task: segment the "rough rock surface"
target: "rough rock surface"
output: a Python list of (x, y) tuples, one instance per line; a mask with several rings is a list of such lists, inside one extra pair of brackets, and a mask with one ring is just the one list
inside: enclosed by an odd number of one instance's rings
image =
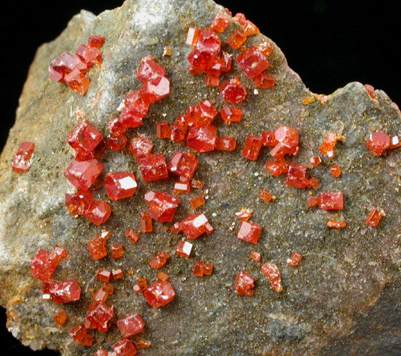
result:
[[(138, 229), (140, 211), (146, 210), (142, 195), (150, 189), (171, 192), (173, 177), (169, 182), (146, 184), (141, 180), (134, 198), (112, 203), (113, 217), (102, 227), (112, 231), (111, 242), (124, 244), (126, 251), (123, 259), (94, 262), (88, 258), (86, 245), (101, 229), (81, 219), (73, 219), (64, 207), (64, 194), (73, 190), (62, 175), (74, 155), (64, 140), (82, 116), (106, 134), (106, 121), (114, 116), (126, 93), (140, 87), (134, 73), (142, 57), (152, 54), (166, 69), (173, 88), (169, 97), (152, 106), (144, 125), (136, 131), (154, 136), (156, 121), (165, 116), (171, 122), (189, 106), (209, 98), (220, 109), (223, 104), (217, 90), (205, 87), (203, 76), (194, 77), (187, 73), (187, 56), (191, 49), (184, 44), (187, 27), (206, 27), (222, 8), (211, 1), (170, 0), (127, 0), (121, 8), (95, 16), (85, 11), (74, 17), (58, 39), (39, 48), (20, 99), (16, 121), (0, 159), (0, 304), (7, 308), (8, 328), (20, 341), (34, 349), (59, 349), (62, 355), (93, 355), (96, 350), (78, 347), (68, 335), (68, 331), (83, 321), (83, 308), (87, 308), (92, 294), (101, 284), (92, 278), (99, 267), (133, 270), (134, 274), (114, 283), (116, 291), (110, 300), (119, 319), (133, 312), (141, 313), (146, 323), (145, 332), (137, 338), (151, 340), (152, 348), (140, 352), (146, 355), (345, 355), (400, 355), (401, 294), (400, 175), (400, 150), (393, 150), (385, 157), (375, 157), (364, 147), (367, 134), (377, 130), (396, 135), (401, 116), (384, 91), (376, 90), (377, 100), (372, 100), (360, 83), (351, 83), (330, 95), (328, 103), (303, 105), (301, 101), (312, 94), (287, 64), (284, 56), (276, 45), (270, 61), (277, 86), (253, 95), (252, 84), (237, 68), (228, 77), (239, 75), (248, 88), (249, 97), (243, 107), (243, 123), (227, 127), (219, 124), (219, 135), (235, 135), (239, 144), (235, 152), (197, 155), (201, 164), (196, 177), (205, 181), (209, 198), (203, 210), (216, 230), (212, 235), (195, 241), (194, 254), (188, 261), (173, 254), (181, 237), (163, 231), (161, 224), (155, 224), (156, 232), (142, 237), (136, 245), (128, 243), (123, 233), (129, 226)], [(282, 178), (271, 178), (264, 169), (268, 151), (255, 162), (246, 161), (239, 154), (247, 135), (275, 129), (282, 124), (297, 128), (301, 136), (301, 154), (292, 161), (306, 164), (328, 132), (342, 133), (347, 141), (336, 146), (337, 157), (312, 171), (322, 184), (318, 191), (344, 191), (346, 208), (336, 218), (344, 217), (348, 225), (345, 230), (327, 230), (326, 221), (334, 215), (306, 207), (308, 192), (286, 187)], [(84, 289), (81, 301), (64, 307), (70, 317), (65, 327), (58, 329), (52, 319), (60, 307), (42, 300), (40, 283), (29, 276), (30, 261), (39, 248), (50, 250), (55, 246), (64, 247), (72, 256), (59, 266), (55, 279), (75, 278)], [(65, 51), (72, 52), (93, 33), (106, 37), (102, 69), (90, 71), (91, 87), (84, 98), (65, 87), (47, 79), (49, 62)], [(166, 250), (173, 257), (163, 270), (170, 276), (178, 297), (163, 309), (149, 308), (142, 297), (131, 290), (137, 276), (155, 280), (156, 273), (148, 267), (148, 261), (160, 250)], [(235, 239), (238, 226), (234, 213), (243, 207), (255, 209), (252, 220), (265, 228), (256, 247)], [(272, 261), (281, 268), (285, 291), (280, 294), (274, 293), (260, 270), (260, 265), (248, 259), (253, 248), (261, 252), (265, 262)], [(31, 172), (21, 175), (12, 173), (10, 166), (13, 155), (21, 141), (34, 141), (37, 147)], [(130, 154), (106, 151), (103, 161), (105, 172), (127, 170), (141, 177), (138, 166)], [(232, 283), (240, 270), (246, 271), (256, 279), (255, 295), (251, 298), (236, 296)], [(199, 260), (214, 264), (215, 272), (211, 277), (200, 279), (192, 276), (192, 265)], [(372, 207), (384, 208), (386, 215), (377, 229), (369, 228), (364, 221)], [(108, 334), (95, 334), (97, 346), (109, 347), (121, 337), (114, 325)], [(169, 159), (179, 146), (154, 138), (155, 152), (164, 152)], [(286, 266), (286, 259), (294, 249), (306, 256), (297, 269)], [(257, 198), (262, 186), (279, 198), (268, 206)], [(190, 213), (188, 201), (195, 193), (185, 197), (175, 219), (180, 220)], [(328, 167), (335, 162), (344, 170), (341, 179), (332, 179)], [(161, 57), (166, 44), (172, 48), (172, 57)], [(225, 40), (238, 25), (233, 22), (223, 36)], [(248, 43), (261, 43), (262, 35), (249, 38)], [(108, 201), (102, 187), (95, 195)]]

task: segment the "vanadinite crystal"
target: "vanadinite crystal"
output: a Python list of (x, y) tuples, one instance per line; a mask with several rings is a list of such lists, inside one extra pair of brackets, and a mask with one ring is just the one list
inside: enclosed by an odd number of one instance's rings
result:
[(205, 204), (205, 200), (203, 196), (202, 195), (198, 195), (190, 200), (190, 204), (193, 209), (197, 209)]
[(200, 153), (203, 153), (213, 151), (215, 148), (215, 143), (217, 135), (217, 128), (211, 125), (203, 127), (193, 127), (189, 129), (187, 140), (187, 147), (191, 148)]
[(108, 175), (105, 180), (105, 189), (107, 194), (111, 199), (116, 201), (133, 196), (135, 192), (137, 187), (137, 183), (134, 174), (126, 172), (120, 172), (114, 173)]
[(139, 238), (139, 235), (132, 229), (128, 229), (127, 231), (126, 229), (125, 236), (133, 243), (134, 243), (138, 242)]
[(129, 149), (132, 154), (136, 159), (138, 161), (144, 157), (149, 156), (154, 146), (153, 144), (147, 136), (137, 136), (130, 141), (129, 145)]
[(93, 296), (92, 299), (95, 303), (105, 303), (110, 295), (112, 295), (114, 291), (114, 288), (110, 285), (103, 285), (103, 286), (99, 288)]
[(107, 239), (100, 237), (102, 236), (97, 236), (96, 238), (88, 243), (88, 249), (89, 253), (93, 260), (97, 261), (107, 256), (107, 251), (106, 247)]
[(78, 69), (74, 69), (74, 70), (65, 76), (64, 79), (65, 84), (71, 89), (80, 95), (85, 96), (89, 87), (90, 83), (90, 81), (88, 77), (80, 71)]
[(60, 328), (64, 325), (68, 318), (68, 317), (67, 313), (63, 310), (60, 310), (54, 317), (54, 319), (58, 327)]
[(253, 296), (253, 288), (255, 287), (254, 280), (250, 275), (245, 272), (241, 271), (236, 277), (234, 286), (237, 294), (241, 296)]
[(69, 212), (75, 217), (80, 216), (84, 216), (87, 210), (91, 207), (94, 202), (94, 198), (93, 194), (89, 191), (79, 191), (72, 194), (65, 194), (65, 204)]
[(221, 116), (223, 120), (226, 125), (229, 125), (233, 122), (240, 122), (242, 118), (243, 114), (241, 110), (241, 109), (233, 107), (224, 107), (221, 112)]
[(179, 176), (181, 178), (185, 179), (186, 181), (190, 181), (194, 175), (199, 164), (198, 160), (196, 158), (195, 154), (191, 153), (183, 153), (177, 151), (173, 156), (168, 166), (168, 170), (172, 173)]
[(341, 167), (337, 165), (334, 165), (330, 167), (330, 172), (333, 177), (338, 178), (340, 177), (342, 173), (341, 168)]
[(341, 192), (335, 192), (333, 193), (320, 193), (318, 197), (319, 202), (318, 203), (320, 209), (328, 211), (335, 210), (343, 210), (344, 206), (343, 199), (343, 193)]
[(283, 159), (287, 155), (296, 155), (298, 150), (299, 138), (299, 134), (297, 130), (286, 126), (280, 126), (275, 132), (275, 138), (278, 143), (274, 147), (270, 152), (273, 158), (279, 161)]
[(118, 320), (117, 322), (117, 326), (119, 329), (121, 333), (124, 338), (128, 338), (143, 332), (145, 326), (144, 322), (142, 318), (139, 314), (134, 314), (122, 319)]
[(19, 147), (13, 159), (12, 164), (12, 170), (17, 173), (24, 173), (28, 172), (32, 164), (32, 160), (35, 149), (35, 144), (30, 142), (23, 142)]
[(264, 275), (266, 276), (270, 283), (274, 291), (279, 293), (283, 291), (283, 287), (281, 283), (281, 274), (276, 264), (272, 263), (265, 263), (267, 264), (263, 265), (261, 269)]
[(67, 138), (67, 143), (79, 154), (88, 154), (92, 153), (102, 140), (103, 138), (102, 134), (91, 124), (87, 121), (83, 121), (77, 125)]
[(64, 175), (72, 185), (81, 190), (86, 191), (90, 188), (103, 169), (102, 165), (95, 159), (91, 159), (89, 160), (81, 161), (73, 160), (70, 165), (64, 173)]
[(345, 221), (340, 221), (340, 222), (333, 220), (329, 220), (327, 223), (327, 227), (330, 228), (338, 229), (342, 229), (346, 228), (347, 225)]
[(31, 273), (33, 277), (42, 281), (47, 281), (52, 276), (59, 264), (62, 260), (68, 257), (67, 253), (63, 248), (56, 247), (52, 253), (49, 253), (43, 250), (39, 250), (37, 254), (33, 259), (31, 263)]
[(99, 69), (102, 63), (102, 53), (99, 49), (88, 46), (82, 45), (81, 45), (76, 49), (76, 54), (83, 62), (87, 64), (88, 68), (93, 67), (91, 66), (96, 65)]
[(256, 224), (251, 223), (244, 220), (241, 224), (237, 237), (239, 239), (253, 244), (257, 244), (258, 241), (262, 230), (262, 227)]
[(138, 353), (133, 343), (127, 339), (124, 339), (120, 341), (113, 345), (113, 350), (115, 355), (118, 356), (134, 356)]
[(248, 136), (242, 151), (241, 155), (245, 158), (253, 161), (257, 160), (262, 146), (262, 140), (260, 137), (252, 136)]
[(312, 166), (313, 167), (315, 168), (319, 166), (322, 162), (322, 161), (321, 157), (317, 156), (314, 156), (310, 158), (309, 161)]
[(109, 283), (109, 282), (111, 278), (111, 272), (106, 270), (98, 270), (98, 271), (96, 275), (96, 279), (104, 283)]
[(88, 347), (92, 346), (93, 342), (93, 336), (87, 333), (87, 330), (81, 324), (70, 331), (69, 334), (73, 340), (79, 344), (79, 345)]
[(168, 174), (167, 165), (163, 154), (152, 154), (140, 159), (140, 167), (142, 174), (144, 182), (150, 182), (154, 181), (168, 178)]
[(120, 151), (124, 149), (128, 141), (128, 138), (123, 134), (121, 135), (112, 136), (108, 139), (107, 144), (108, 148), (113, 151)]
[(259, 194), (259, 198), (265, 202), (265, 203), (269, 203), (271, 201), (276, 199), (276, 197), (272, 195), (266, 190), (261, 190)]
[(140, 224), (141, 232), (144, 233), (149, 233), (153, 231), (153, 226), (152, 219), (147, 212), (141, 212), (140, 215)]
[(49, 66), (48, 71), (49, 78), (57, 82), (65, 82), (65, 76), (70, 73), (75, 69), (84, 73), (88, 71), (87, 65), (77, 56), (73, 56), (69, 53), (65, 52), (60, 55), (60, 57), (52, 61)]
[(158, 253), (153, 259), (149, 261), (149, 264), (151, 268), (157, 270), (163, 267), (167, 262), (170, 258), (170, 257), (166, 252), (162, 251), (163, 252)]
[(301, 189), (306, 188), (309, 186), (309, 181), (307, 177), (306, 179), (306, 175), (307, 167), (302, 165), (291, 163), (290, 163), (288, 167), (288, 171), (286, 181), (286, 185), (292, 187)]
[(222, 14), (217, 14), (215, 18), (214, 18), (210, 27), (215, 31), (221, 33), (225, 31), (228, 26), (230, 22), (230, 21), (226, 15)]
[(98, 226), (104, 224), (109, 218), (111, 214), (111, 208), (109, 204), (103, 201), (97, 201), (86, 211), (85, 216), (89, 221)]
[(190, 256), (192, 250), (193, 244), (183, 240), (181, 241), (180, 242), (178, 247), (176, 250), (176, 254), (186, 259), (188, 259)]
[(77, 282), (74, 280), (60, 281), (56, 281), (50, 280), (43, 283), (43, 292), (49, 294), (54, 302), (57, 304), (64, 304), (74, 302), (79, 300), (81, 295), (81, 289)]
[(287, 265), (293, 267), (294, 267), (298, 266), (303, 257), (299, 252), (295, 251), (294, 251), (290, 258), (287, 259)]
[(275, 137), (275, 132), (269, 131), (264, 131), (262, 134), (262, 145), (268, 147), (273, 147), (277, 145), (278, 143), (278, 142)]
[(175, 296), (175, 292), (172, 286), (169, 282), (165, 281), (157, 281), (147, 288), (143, 293), (149, 305), (156, 308), (165, 306), (171, 302), (172, 302)]
[(123, 245), (116, 244), (111, 246), (111, 257), (115, 259), (122, 258), (124, 254), (124, 250)]
[(270, 67), (270, 65), (268, 61), (261, 51), (256, 47), (251, 47), (245, 52), (236, 59), (237, 62), (241, 68), (250, 80), (254, 78), (261, 74), (262, 72)]
[(245, 99), (247, 94), (245, 88), (241, 83), (238, 77), (235, 78), (231, 80), (226, 82), (221, 86), (220, 90), (220, 94), (221, 94), (224, 101), (225, 102), (231, 104), (237, 104), (241, 102)]
[(89, 329), (96, 329), (100, 332), (107, 332), (109, 328), (111, 320), (114, 316), (113, 310), (104, 304), (100, 303), (95, 306), (92, 310), (90, 310), (86, 317), (85, 326)]
[(200, 262), (198, 262), (194, 264), (193, 275), (197, 276), (198, 277), (202, 277), (206, 275), (210, 276), (213, 272), (213, 265), (211, 264), (207, 264)]
[(328, 133), (324, 141), (319, 148), (319, 151), (324, 155), (332, 159), (335, 155), (334, 149), (338, 139), (341, 138), (338, 134)]
[(272, 161), (268, 161), (265, 167), (267, 172), (273, 176), (273, 177), (277, 177), (283, 174), (288, 172), (288, 166), (286, 162), (284, 161), (278, 161), (280, 162)]
[(383, 216), (385, 216), (385, 214), (383, 210), (373, 209), (370, 213), (366, 221), (366, 222), (369, 226), (374, 227), (376, 228), (379, 224)]
[(261, 258), (261, 254), (255, 251), (252, 251), (250, 255), (250, 257), (253, 261), (258, 262), (260, 262), (262, 257)]
[(196, 239), (205, 233), (208, 233), (208, 230), (213, 229), (210, 225), (207, 218), (204, 214), (196, 214), (186, 218), (186, 219), (180, 222), (180, 227), (186, 237), (192, 240)]
[(168, 194), (160, 192), (151, 192), (146, 193), (144, 197), (145, 202), (149, 205), (148, 213), (151, 218), (157, 221), (162, 223), (171, 222), (173, 219), (179, 204), (180, 200)]
[(391, 137), (384, 133), (379, 131), (380, 132), (376, 132), (369, 135), (367, 140), (366, 147), (376, 156), (380, 156), (382, 155), (390, 148), (391, 144)]
[(241, 32), (237, 30), (233, 32), (227, 41), (228, 44), (234, 49), (239, 49), (244, 43), (247, 39), (247, 37)]

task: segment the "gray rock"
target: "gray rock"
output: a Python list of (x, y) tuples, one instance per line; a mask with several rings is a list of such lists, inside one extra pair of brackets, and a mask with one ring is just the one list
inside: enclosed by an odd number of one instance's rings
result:
[[(140, 211), (147, 209), (141, 196), (149, 190), (172, 192), (173, 177), (164, 183), (143, 184), (138, 166), (130, 154), (106, 151), (102, 162), (105, 172), (130, 170), (139, 178), (139, 187), (134, 197), (124, 201), (112, 202), (113, 217), (101, 228), (71, 217), (65, 210), (64, 194), (73, 190), (62, 174), (74, 155), (64, 140), (82, 116), (106, 134), (106, 122), (118, 113), (117, 109), (127, 92), (140, 87), (134, 75), (141, 58), (151, 53), (165, 69), (172, 84), (172, 91), (168, 98), (152, 106), (145, 124), (129, 136), (143, 133), (154, 136), (156, 122), (163, 118), (171, 123), (190, 106), (209, 98), (220, 110), (223, 105), (217, 90), (205, 87), (204, 76), (194, 77), (187, 73), (187, 56), (191, 49), (184, 44), (187, 27), (206, 27), (222, 8), (211, 1), (168, 0), (129, 0), (120, 8), (96, 16), (84, 11), (74, 17), (58, 39), (39, 48), (21, 97), (16, 121), (0, 160), (0, 304), (7, 308), (8, 328), (22, 343), (36, 350), (44, 348), (59, 350), (62, 355), (93, 355), (95, 351), (77, 346), (67, 332), (83, 321), (92, 294), (101, 284), (92, 278), (98, 268), (133, 270), (133, 274), (113, 283), (116, 291), (109, 301), (116, 307), (117, 319), (137, 311), (146, 321), (145, 333), (135, 338), (152, 341), (152, 347), (142, 353), (149, 355), (239, 355), (334, 355), (341, 354), (400, 355), (400, 268), (401, 264), (400, 205), (400, 152), (394, 149), (385, 157), (375, 157), (364, 147), (367, 134), (378, 129), (396, 136), (400, 113), (383, 91), (376, 90), (377, 100), (371, 100), (361, 83), (351, 83), (330, 95), (328, 103), (303, 105), (302, 100), (313, 95), (289, 67), (282, 52), (272, 41), (271, 73), (277, 80), (275, 88), (254, 93), (252, 84), (236, 66), (228, 77), (239, 76), (249, 90), (242, 123), (227, 127), (218, 122), (219, 136), (234, 135), (239, 146), (234, 153), (215, 152), (197, 156), (200, 162), (197, 177), (205, 182), (209, 198), (203, 210), (216, 230), (212, 235), (195, 241), (193, 255), (188, 261), (174, 255), (181, 237), (162, 230), (161, 224), (155, 224), (155, 233), (143, 237), (134, 246), (127, 241), (123, 233), (129, 226), (138, 229)], [(256, 162), (247, 161), (239, 155), (247, 135), (274, 129), (283, 124), (300, 130), (302, 150), (293, 162), (307, 164), (328, 132), (342, 133), (347, 141), (336, 146), (336, 156), (311, 172), (322, 182), (319, 191), (344, 191), (346, 209), (337, 215), (306, 207), (308, 192), (286, 187), (283, 178), (271, 178), (263, 167), (269, 156), (267, 149)], [(42, 300), (40, 283), (29, 276), (30, 261), (39, 248), (50, 251), (55, 245), (67, 249), (71, 257), (59, 266), (55, 279), (75, 278), (84, 289), (81, 301), (63, 307), (70, 316), (66, 326), (58, 329), (52, 319), (61, 307)], [(72, 52), (93, 33), (106, 37), (102, 69), (90, 71), (91, 87), (83, 98), (47, 78), (47, 65), (65, 51)], [(156, 279), (156, 273), (147, 266), (148, 261), (161, 249), (173, 256), (165, 268), (177, 293), (175, 301), (163, 309), (150, 309), (142, 296), (138, 296), (131, 290), (137, 276)], [(124, 259), (95, 262), (89, 259), (86, 245), (103, 227), (113, 232), (108, 245), (120, 243), (126, 247)], [(255, 209), (252, 220), (265, 228), (258, 245), (252, 246), (236, 239), (238, 225), (234, 213), (244, 207)], [(284, 293), (273, 293), (258, 264), (248, 258), (252, 250), (261, 251), (264, 262), (271, 261), (279, 266), (283, 275)], [(34, 141), (37, 148), (30, 173), (17, 175), (9, 168), (12, 158), (21, 141)], [(256, 279), (255, 295), (251, 298), (237, 296), (232, 288), (235, 277), (241, 269)], [(114, 324), (108, 334), (95, 333), (96, 347), (110, 348), (121, 336)], [(211, 277), (200, 279), (192, 276), (192, 265), (199, 260), (213, 264), (216, 270)], [(372, 207), (384, 208), (386, 215), (377, 229), (368, 228), (364, 221)], [(176, 149), (188, 150), (169, 142), (154, 139), (155, 149), (170, 158)], [(297, 269), (286, 267), (286, 259), (295, 249), (306, 256)], [(185, 196), (176, 217), (177, 221), (191, 213), (188, 201), (199, 192)], [(257, 198), (262, 186), (279, 198), (268, 206)], [(346, 230), (328, 230), (325, 223), (332, 218), (347, 220)], [(338, 180), (331, 177), (328, 167), (334, 163), (342, 166), (343, 174)], [(249, 38), (249, 45), (259, 43), (267, 38), (261, 35)], [(238, 24), (232, 23), (222, 37), (225, 41)], [(96, 197), (109, 201), (102, 188), (95, 191)], [(166, 45), (172, 48), (172, 57), (161, 56)]]

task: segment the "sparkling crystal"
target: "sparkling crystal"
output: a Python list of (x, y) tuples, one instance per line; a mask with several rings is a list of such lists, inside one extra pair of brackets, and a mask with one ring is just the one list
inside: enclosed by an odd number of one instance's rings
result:
[(116, 244), (111, 246), (111, 257), (115, 259), (122, 258), (124, 254), (124, 249), (122, 245)]
[(156, 126), (156, 137), (160, 139), (171, 139), (171, 130), (170, 125), (166, 122), (158, 122)]
[(118, 320), (117, 322), (117, 326), (122, 334), (123, 338), (128, 338), (141, 333), (143, 332), (145, 326), (144, 322), (142, 318), (139, 314), (134, 314), (122, 319)]
[(87, 191), (92, 185), (103, 169), (102, 165), (95, 159), (89, 159), (91, 160), (81, 161), (73, 160), (70, 165), (64, 173), (64, 175), (69, 181), (73, 185), (79, 189), (85, 191)]
[(109, 204), (103, 201), (97, 201), (86, 211), (85, 216), (87, 220), (98, 226), (104, 224), (109, 218), (111, 214), (111, 208)]
[(233, 122), (240, 122), (243, 116), (241, 109), (232, 107), (224, 107), (221, 112), (221, 115), (223, 120), (226, 125), (230, 125)]
[(225, 32), (230, 22), (230, 21), (227, 16), (226, 16), (223, 14), (217, 14), (215, 18), (214, 18), (210, 27), (215, 31), (221, 33)]
[(385, 214), (383, 210), (379, 209), (373, 209), (370, 213), (366, 221), (366, 222), (369, 226), (374, 227), (376, 228), (379, 224), (383, 216), (385, 216)]
[(193, 244), (188, 242), (184, 240), (181, 240), (178, 247), (176, 250), (176, 254), (186, 259), (188, 259), (190, 256), (192, 250)]
[(107, 175), (105, 181), (105, 189), (107, 194), (109, 198), (115, 201), (133, 196), (135, 192), (137, 187), (137, 183), (134, 174), (126, 172), (118, 172)]
[(254, 280), (250, 275), (245, 272), (241, 271), (236, 277), (234, 286), (237, 294), (240, 296), (253, 296), (253, 288), (255, 287)]
[(93, 35), (88, 38), (88, 46), (94, 48), (100, 49), (104, 45), (105, 41), (105, 38), (100, 36), (94, 35)]
[(82, 45), (80, 45), (77, 49), (76, 54), (87, 66), (89, 68), (95, 65), (96, 65), (99, 69), (102, 63), (102, 53), (99, 49), (88, 46)]
[(44, 293), (48, 293), (56, 304), (64, 304), (74, 302), (80, 300), (81, 293), (81, 289), (78, 283), (74, 280), (58, 281), (50, 280), (43, 282), (43, 289)]
[(150, 155), (152, 151), (154, 146), (153, 144), (147, 136), (137, 136), (130, 141), (129, 145), (129, 149), (132, 154), (136, 159), (138, 161), (145, 157)]
[(156, 308), (165, 306), (171, 302), (172, 302), (175, 296), (175, 292), (172, 286), (169, 282), (165, 281), (157, 281), (147, 288), (143, 293), (149, 305)]
[(343, 210), (344, 206), (343, 199), (343, 193), (341, 192), (335, 192), (331, 193), (320, 193), (318, 197), (319, 202), (318, 204), (320, 209), (327, 210), (325, 211), (338, 210)]
[(206, 275), (211, 275), (213, 272), (213, 265), (211, 264), (205, 264), (201, 262), (198, 262), (194, 264), (193, 275), (197, 276), (198, 277), (202, 277)]
[(93, 240), (91, 240), (88, 244), (88, 250), (90, 255), (92, 259), (96, 261), (106, 257), (107, 256), (107, 252), (106, 245), (107, 241), (99, 236), (98, 236)]
[(123, 133), (122, 135), (114, 136), (112, 136), (108, 139), (107, 144), (110, 150), (115, 151), (122, 151), (125, 147), (128, 141), (128, 139)]
[(115, 356), (134, 356), (138, 353), (133, 343), (127, 339), (124, 339), (114, 344), (112, 348), (114, 352)]
[(65, 76), (64, 79), (65, 84), (71, 89), (80, 95), (85, 96), (89, 87), (90, 83), (90, 81), (88, 77), (80, 71), (78, 69), (74, 69), (74, 70)]
[(49, 73), (49, 78), (58, 82), (65, 82), (65, 76), (70, 73), (75, 69), (79, 72), (86, 72), (88, 69), (86, 64), (77, 56), (73, 56), (66, 52), (65, 52), (60, 55), (60, 57), (52, 61), (49, 67), (48, 75)]
[(187, 194), (190, 192), (190, 183), (186, 182), (177, 182), (174, 184), (174, 188), (173, 193), (174, 195)]
[(137, 284), (133, 287), (134, 291), (138, 294), (142, 294), (147, 288), (148, 287), (146, 278), (137, 278)]
[(255, 251), (252, 251), (250, 257), (253, 261), (258, 262), (258, 263), (261, 262), (261, 254)]
[(256, 224), (251, 223), (244, 220), (241, 224), (237, 237), (239, 239), (253, 244), (257, 244), (258, 241), (262, 230), (262, 227)]
[(87, 333), (87, 330), (81, 324), (70, 331), (69, 334), (74, 341), (80, 345), (83, 346), (89, 347), (93, 345), (93, 336)]
[(152, 154), (145, 157), (141, 158), (140, 163), (140, 167), (142, 174), (144, 182), (150, 182), (154, 181), (168, 178), (168, 174), (167, 165), (163, 154)]
[(327, 227), (330, 228), (338, 229), (342, 229), (346, 228), (347, 225), (345, 221), (338, 222), (334, 220), (329, 220), (327, 223)]
[(166, 264), (170, 257), (166, 252), (162, 251), (163, 252), (158, 253), (153, 259), (149, 261), (149, 264), (151, 268), (157, 270), (161, 268)]
[(173, 156), (168, 166), (168, 170), (172, 173), (179, 176), (181, 178), (185, 179), (186, 181), (190, 181), (194, 175), (199, 164), (198, 160), (196, 158), (195, 154), (191, 153), (184, 153), (176, 151)]
[(208, 221), (207, 217), (204, 214), (200, 213), (201, 214), (196, 214), (188, 217), (184, 220), (180, 222), (180, 226), (182, 230), (186, 237), (192, 240), (196, 239), (200, 236), (206, 233)]
[(269, 62), (263, 54), (257, 47), (253, 46), (245, 52), (239, 56), (238, 56), (236, 60), (240, 67), (242, 69), (249, 79), (253, 79), (259, 75), (264, 71), (270, 67)]
[(269, 131), (264, 131), (262, 134), (262, 145), (266, 147), (272, 147), (276, 146), (278, 142), (275, 137), (275, 132)]
[(143, 99), (146, 104), (151, 104), (161, 100), (170, 94), (170, 81), (165, 77), (159, 77), (154, 81), (148, 81), (143, 84), (141, 91), (141, 95)]
[(268, 57), (272, 54), (273, 50), (273, 46), (269, 43), (265, 41), (266, 42), (263, 42), (257, 46), (259, 50), (260, 51), (267, 57)]
[(372, 85), (366, 84), (365, 83), (364, 87), (368, 94), (368, 95), (372, 98), (370, 99), (377, 100), (377, 98), (375, 94), (375, 89)]
[(291, 256), (291, 257), (287, 259), (287, 265), (291, 267), (295, 267), (298, 266), (303, 257), (299, 252), (295, 251)]
[(230, 80), (224, 83), (220, 88), (220, 93), (222, 96), (224, 102), (231, 104), (237, 104), (243, 101), (246, 97), (246, 89), (241, 83), (238, 77), (235, 78)]
[(253, 79), (253, 80), (255, 88), (265, 89), (269, 89), (275, 86), (275, 78), (270, 75), (266, 73), (262, 73), (258, 75)]
[(53, 252), (49, 253), (41, 249), (38, 252), (34, 258), (32, 259), (30, 267), (32, 276), (37, 279), (41, 280), (43, 282), (49, 280), (62, 260), (68, 257), (67, 253), (63, 248), (56, 247)]
[(209, 125), (204, 127), (193, 127), (189, 129), (187, 140), (187, 147), (191, 148), (200, 153), (210, 152), (214, 150), (217, 133), (217, 128), (213, 126)]
[(131, 92), (126, 95), (124, 103), (127, 110), (135, 115), (143, 118), (147, 115), (149, 107), (149, 104), (144, 100), (141, 92), (139, 91), (133, 91), (135, 92)]
[(151, 83), (158, 83), (160, 78), (165, 77), (165, 69), (156, 63), (154, 59), (151, 55), (150, 55), (141, 59), (141, 65), (138, 70), (137, 75), (137, 79), (144, 83), (150, 82)]
[(12, 164), (12, 170), (17, 173), (25, 173), (29, 171), (32, 164), (32, 160), (35, 149), (35, 144), (31, 142), (23, 142), (19, 147), (13, 159)]
[(230, 152), (235, 150), (237, 143), (235, 138), (233, 137), (217, 137), (215, 143), (215, 149), (219, 151), (225, 151)]
[(341, 167), (337, 165), (334, 165), (330, 167), (330, 172), (332, 176), (336, 178), (340, 177), (342, 173), (341, 168)]
[(275, 292), (279, 293), (283, 291), (283, 288), (281, 280), (281, 274), (277, 265), (273, 263), (266, 263), (261, 267), (262, 273), (266, 276), (270, 283), (272, 288)]
[(110, 294), (111, 288), (113, 292), (114, 290), (115, 289), (111, 286), (103, 286), (99, 288), (93, 296), (92, 299), (93, 302), (98, 303), (102, 303), (104, 304), (112, 293), (111, 292)]
[(312, 166), (313, 167), (315, 168), (319, 166), (322, 162), (322, 161), (321, 157), (317, 156), (312, 156), (314, 157), (311, 157), (309, 161)]
[(308, 199), (307, 204), (308, 206), (313, 207), (318, 206), (319, 202), (319, 199), (316, 197), (312, 196)]
[(244, 33), (241, 32), (237, 30), (235, 30), (228, 39), (227, 42), (227, 43), (230, 47), (234, 49), (238, 49), (244, 44), (247, 39), (247, 38)]
[(259, 198), (265, 202), (265, 203), (269, 203), (271, 201), (276, 199), (276, 197), (272, 195), (266, 190), (262, 189), (259, 194)]
[(296, 188), (301, 189), (309, 187), (309, 181), (307, 177), (306, 179), (306, 174), (307, 168), (306, 166), (292, 163), (291, 162), (288, 166), (288, 171), (286, 181), (286, 185), (292, 187)]
[(151, 192), (146, 193), (144, 198), (149, 207), (148, 213), (151, 218), (157, 221), (162, 223), (171, 222), (173, 219), (179, 204), (180, 200), (168, 194), (160, 192)]
[(101, 282), (105, 283), (109, 283), (111, 278), (111, 272), (106, 270), (98, 270), (97, 274), (96, 275), (96, 279)]
[(199, 34), (199, 30), (195, 28), (189, 28), (187, 34), (186, 40), (185, 43), (190, 46), (196, 46), (198, 40)]
[(283, 174), (288, 172), (288, 166), (286, 162), (284, 161), (278, 161), (280, 162), (272, 161), (268, 161), (265, 167), (267, 172), (273, 176), (273, 177), (277, 177)]
[(112, 272), (113, 280), (117, 280), (122, 279), (124, 278), (124, 274), (122, 270), (120, 269), (113, 269)]
[(140, 236), (132, 229), (127, 229), (125, 233), (125, 236), (133, 243), (139, 242), (138, 241)]
[(71, 133), (67, 138), (67, 143), (78, 153), (92, 153), (102, 140), (103, 138), (102, 134), (96, 129), (96, 127), (87, 121), (82, 121), (75, 127)]
[(339, 138), (339, 135), (331, 133), (328, 133), (324, 141), (319, 148), (319, 151), (324, 155), (332, 159), (335, 155), (334, 149), (337, 142)]
[(262, 140), (260, 137), (254, 136), (249, 135), (247, 138), (241, 154), (242, 156), (243, 157), (249, 160), (253, 160), (253, 161), (257, 160), (262, 146)]
[(391, 144), (391, 137), (384, 133), (379, 131), (380, 132), (376, 132), (369, 135), (367, 140), (366, 147), (376, 156), (381, 156), (390, 148)]
[(220, 81), (219, 77), (211, 75), (207, 75), (205, 79), (205, 85), (209, 87), (219, 87), (220, 83)]
[(153, 228), (152, 219), (147, 212), (141, 212), (140, 215), (140, 224), (141, 232), (144, 233), (148, 233), (153, 232)]

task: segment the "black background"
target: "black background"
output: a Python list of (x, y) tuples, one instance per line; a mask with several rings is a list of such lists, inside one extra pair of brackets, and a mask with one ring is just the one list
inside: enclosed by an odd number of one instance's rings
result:
[[(299, 73), (306, 85), (314, 92), (328, 94), (351, 81), (359, 81), (384, 90), (396, 103), (401, 104), (401, 74), (399, 52), (401, 30), (396, 1), (369, 2), (360, 0), (356, 1), (302, 0), (295, 1), (281, 0), (260, 1), (254, 0), (234, 1), (222, 0), (218, 2), (229, 8), (233, 13), (242, 12), (250, 19), (257, 24), (263, 33), (274, 40), (286, 55), (290, 67)], [(1, 9), (0, 34), (0, 92), (1, 148), (14, 121), (19, 97), (29, 66), (33, 59), (37, 47), (43, 43), (54, 39), (65, 27), (70, 18), (82, 9), (98, 13), (121, 5), (124, 0), (91, 1), (87, 0), (73, 1), (38, 0), (29, 2), (21, 1), (7, 2), (7, 8)], [(59, 355), (51, 351), (34, 352), (20, 344), (5, 328), (5, 312), (0, 307), (0, 355)]]

